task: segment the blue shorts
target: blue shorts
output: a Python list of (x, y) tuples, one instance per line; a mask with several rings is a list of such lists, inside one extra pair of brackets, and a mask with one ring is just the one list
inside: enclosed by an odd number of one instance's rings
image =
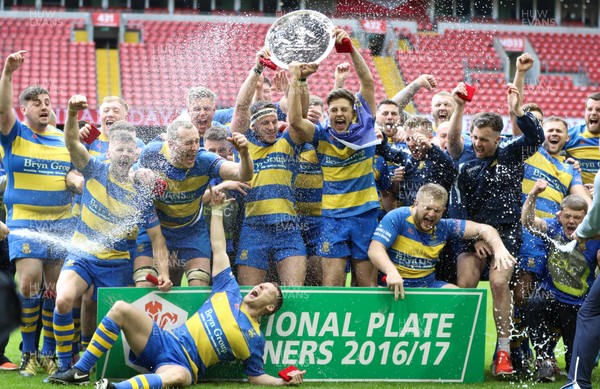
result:
[[(403, 278), (404, 281), (403, 286), (406, 288), (441, 288), (450, 283), (443, 281), (435, 279), (435, 272), (427, 276), (419, 278)], [(382, 280), (384, 273), (378, 272), (378, 286), (387, 286)]]
[(317, 255), (317, 249), (320, 241), (321, 221), (321, 217), (300, 217), (301, 234), (305, 244), (306, 248), (307, 256), (312, 256)]
[(360, 215), (344, 218), (336, 218), (322, 217), (321, 232), (321, 238), (317, 254), (325, 258), (344, 258), (349, 257), (354, 260), (369, 260), (368, 255), (368, 249), (374, 232), (378, 224), (377, 217), (377, 209), (373, 209)]
[(238, 254), (235, 264), (242, 265), (264, 270), (268, 270), (271, 259), (278, 262), (293, 256), (306, 256), (306, 248), (301, 234), (299, 225), (295, 222), (285, 222), (272, 225), (251, 225), (244, 223), (241, 230)]
[(547, 272), (546, 267), (547, 259), (545, 255), (547, 251), (544, 240), (525, 231), (523, 233), (523, 243), (518, 258), (517, 268), (537, 275), (538, 276), (544, 276)]
[(175, 336), (168, 331), (162, 330), (154, 321), (152, 332), (148, 339), (148, 341), (142, 352), (137, 357), (131, 350), (129, 356), (129, 360), (134, 364), (145, 368), (153, 374), (159, 367), (165, 365), (177, 365), (186, 368), (190, 373), (193, 384), (196, 380), (194, 374), (190, 366), (182, 345)]
[(94, 288), (92, 300), (97, 302), (97, 290), (101, 287), (124, 287), (133, 285), (133, 262), (127, 259), (103, 260), (97, 260), (83, 259), (73, 255), (69, 255), (63, 265), (61, 272), (67, 270), (71, 270), (77, 273), (89, 286), (93, 284)]
[[(198, 258), (211, 258), (212, 254), (209, 235), (204, 218), (191, 226), (176, 229), (172, 229), (161, 227), (167, 246), (170, 253), (175, 253), (180, 263), (185, 264), (188, 260)], [(142, 256), (153, 257), (151, 242), (145, 228), (140, 228), (139, 234), (137, 238), (136, 256)]]
[[(56, 261), (65, 259), (68, 253), (65, 247), (58, 243), (52, 240), (41, 239), (36, 236), (38, 233), (43, 234), (51, 234), (51, 232), (44, 232), (26, 229), (15, 229), (8, 235), (9, 255), (11, 261), (22, 258), (36, 258), (42, 260), (51, 260)], [(24, 231), (24, 235), (19, 234), (19, 231)], [(70, 237), (66, 239), (68, 243)], [(30, 232), (32, 236), (28, 236)]]

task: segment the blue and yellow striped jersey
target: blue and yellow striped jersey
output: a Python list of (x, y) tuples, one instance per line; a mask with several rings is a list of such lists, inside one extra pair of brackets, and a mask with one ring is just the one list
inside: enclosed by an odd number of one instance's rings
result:
[(300, 146), (295, 145), (288, 132), (284, 133), (275, 143), (269, 144), (259, 141), (253, 131), (249, 131), (246, 135), (249, 142), (249, 152), (254, 164), (254, 173), (251, 183), (251, 188), (245, 198), (245, 206), (246, 224), (275, 224), (296, 219), (296, 212), (294, 208), (294, 196), (292, 186), (292, 179), (297, 167), (296, 154), (300, 151)]
[[(334, 132), (328, 122), (324, 125), (319, 123), (315, 127), (315, 131), (312, 143), (316, 150), (322, 168), (324, 184), (323, 183), (322, 216), (334, 218), (341, 218), (359, 215), (379, 207), (379, 200), (376, 188), (373, 170), (373, 163), (376, 146), (370, 146), (359, 150), (355, 150), (346, 146), (334, 138), (330, 132)], [(360, 123), (373, 131), (374, 122), (365, 100), (358, 93), (355, 108), (357, 115), (357, 123), (350, 124), (352, 126)], [(362, 132), (358, 128), (356, 132)]]
[[(88, 150), (91, 156), (99, 156), (104, 155), (107, 153), (109, 146), (109, 138), (102, 132), (90, 145), (84, 144)], [(136, 137), (136, 146), (141, 149), (145, 146), (144, 142), (140, 139)]]
[(549, 155), (547, 151), (541, 146), (536, 153), (525, 161), (524, 177), (522, 186), (523, 198), (523, 203), (528, 194), (534, 186), (537, 179), (543, 179), (548, 182), (548, 186), (546, 190), (537, 196), (536, 207), (536, 216), (543, 218), (553, 218), (560, 208), (560, 203), (569, 193), (571, 187), (575, 185), (582, 185), (582, 179), (580, 173), (574, 169), (572, 165), (564, 163), (558, 159)]
[(297, 216), (304, 217), (313, 217), (317, 218), (321, 216), (323, 185), (323, 176), (321, 167), (314, 147), (306, 142), (298, 156), (298, 170), (293, 183)]
[(167, 142), (151, 142), (143, 148), (139, 161), (139, 166), (153, 170), (158, 173), (167, 183), (167, 189), (163, 195), (155, 199), (154, 203), (162, 228), (178, 228), (192, 225), (202, 218), (202, 197), (208, 185), (210, 179), (220, 177), (219, 171), (224, 159), (201, 148), (198, 153), (194, 167), (187, 169), (176, 168), (169, 162), (170, 152)]
[(586, 124), (582, 124), (569, 129), (569, 139), (565, 145), (565, 149), (569, 155), (578, 160), (580, 164), (582, 177), (584, 184), (593, 184), (594, 178), (596, 173), (600, 168), (600, 153), (599, 149), (600, 135), (596, 135), (589, 132), (586, 128)]
[(210, 297), (192, 317), (187, 320), (185, 324), (173, 330), (174, 335), (178, 338), (187, 354), (188, 360), (195, 375), (194, 382), (205, 373), (207, 368), (219, 362), (237, 359), (242, 361), (244, 365), (244, 372), (249, 376), (257, 376), (265, 374), (263, 367), (263, 357), (265, 341), (260, 329), (260, 325), (242, 309), (242, 296), (238, 285), (229, 267), (216, 275), (213, 279), (212, 293)]
[(7, 186), (4, 195), (4, 204), (7, 214), (6, 223), (9, 228), (26, 228), (30, 229), (61, 232), (72, 231), (71, 201), (72, 197), (66, 186), (65, 177), (70, 168), (70, 157), (64, 142), (64, 134), (51, 125), (43, 132), (34, 131), (17, 120), (8, 135), (1, 135), (0, 140), (3, 150), (3, 157), (2, 161), (7, 175)]
[(137, 232), (138, 224), (148, 229), (158, 225), (158, 218), (150, 198), (139, 194), (131, 182), (118, 182), (109, 172), (109, 165), (96, 158), (92, 157), (82, 173), (85, 179), (84, 187), (81, 199), (81, 214), (71, 241), (78, 250), (84, 252), (79, 254), (84, 258), (108, 260), (115, 259), (130, 259), (128, 239), (131, 233)]
[[(536, 216), (540, 218), (554, 218), (556, 213), (560, 210), (560, 204), (564, 198), (568, 195), (570, 190), (573, 185), (582, 185), (582, 181), (580, 173), (574, 169), (572, 165), (564, 163), (560, 160), (551, 156), (543, 147), (539, 147), (539, 151), (525, 161), (525, 166), (523, 183), (522, 187), (523, 193), (523, 202), (525, 202), (527, 195), (540, 177), (548, 182), (548, 188), (536, 197)], [(527, 266), (531, 266), (530, 271), (535, 265), (534, 258), (542, 258), (546, 257), (546, 245), (545, 241), (531, 233), (527, 228), (523, 228), (523, 241), (519, 253), (519, 258), (527, 258)]]
[(400, 207), (386, 214), (376, 229), (372, 239), (381, 243), (387, 248), (388, 255), (397, 268), (402, 278), (421, 278), (433, 273), (441, 251), (449, 239), (461, 239), (465, 232), (466, 220), (450, 219), (441, 219), (431, 233), (420, 232), (415, 226), (410, 207)]

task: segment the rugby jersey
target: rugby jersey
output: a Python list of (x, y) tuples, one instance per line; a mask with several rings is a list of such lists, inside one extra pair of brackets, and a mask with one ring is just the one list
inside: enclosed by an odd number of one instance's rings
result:
[(414, 224), (414, 220), (411, 214), (411, 207), (400, 207), (386, 214), (375, 231), (372, 239), (381, 243), (386, 247), (388, 255), (403, 278), (421, 278), (427, 276), (435, 271), (435, 266), (439, 258), (439, 254), (449, 239), (461, 239), (465, 232), (466, 220), (448, 219), (441, 219), (431, 232), (423, 232), (418, 230)]
[(581, 124), (581, 125), (573, 127), (569, 130), (569, 139), (566, 143), (564, 148), (568, 154), (579, 161), (581, 169), (581, 173), (584, 184), (593, 184), (594, 178), (596, 173), (600, 168), (600, 153), (599, 148), (600, 134), (591, 134), (586, 128), (586, 124)]
[(314, 147), (310, 143), (305, 143), (298, 156), (298, 162), (297, 166), (298, 170), (293, 183), (294, 191), (294, 195), (296, 202), (296, 211), (299, 217), (313, 217), (317, 218), (321, 216), (321, 210), (323, 183), (323, 179), (322, 170)]
[[(548, 186), (545, 191), (540, 194), (536, 197), (536, 216), (540, 218), (553, 218), (560, 209), (560, 204), (564, 198), (569, 194), (570, 188), (574, 185), (582, 185), (581, 175), (572, 165), (563, 163), (558, 159), (549, 155), (547, 151), (541, 146), (539, 151), (525, 161), (525, 165), (524, 176), (522, 188), (523, 194), (523, 203), (526, 201), (527, 195), (533, 188), (537, 179), (542, 178), (548, 182)], [(546, 256), (546, 243), (540, 238), (532, 234), (527, 228), (523, 228), (523, 242), (518, 257), (531, 259), (538, 258), (542, 258)], [(536, 265), (532, 261), (531, 266)]]
[(201, 218), (202, 198), (210, 179), (220, 177), (219, 172), (221, 166), (225, 160), (217, 155), (200, 148), (198, 152), (194, 166), (189, 169), (178, 168), (169, 163), (170, 151), (166, 142), (151, 142), (143, 148), (139, 160), (139, 166), (153, 170), (158, 173), (167, 183), (167, 189), (161, 196), (155, 198), (154, 204), (162, 227), (167, 228), (178, 228), (193, 225)]
[[(335, 132), (330, 126), (328, 119), (324, 125), (316, 124), (312, 144), (315, 148), (323, 171), (323, 180), (322, 215), (328, 217), (341, 218), (359, 215), (379, 207), (379, 200), (376, 188), (373, 170), (373, 162), (376, 146), (370, 146), (359, 150), (355, 150), (342, 144), (331, 135)], [(369, 130), (373, 131), (374, 121), (367, 103), (359, 93), (356, 104), (354, 108), (357, 114), (356, 122), (351, 124), (349, 130), (354, 131)]]
[[(553, 243), (547, 241), (548, 268), (540, 283), (540, 287), (550, 292), (557, 301), (567, 304), (582, 305), (595, 279), (596, 259), (596, 254), (600, 247), (600, 240), (589, 240), (581, 243), (571, 252), (564, 252), (555, 248)], [(551, 219), (543, 219), (547, 225), (546, 235), (560, 244), (565, 244), (569, 242), (560, 223), (555, 217)]]
[(86, 253), (82, 257), (95, 258), (104, 260), (121, 259), (130, 259), (128, 240), (130, 234), (140, 225), (147, 229), (158, 226), (158, 219), (150, 197), (139, 194), (131, 182), (119, 182), (109, 172), (110, 164), (104, 162), (99, 159), (92, 157), (82, 172), (85, 179), (84, 187), (81, 199), (81, 215), (77, 223), (71, 242), (79, 251)]
[(296, 220), (295, 202), (292, 185), (292, 179), (298, 165), (296, 155), (301, 150), (301, 146), (295, 144), (292, 140), (289, 132), (284, 133), (275, 143), (269, 144), (258, 140), (253, 130), (246, 133), (249, 144), (249, 153), (254, 163), (254, 174), (250, 183), (251, 187), (246, 196), (245, 201), (245, 207), (246, 224), (275, 224), (287, 221)]
[(265, 374), (263, 367), (263, 357), (265, 342), (259, 323), (252, 318), (242, 307), (243, 298), (238, 285), (229, 267), (216, 275), (213, 279), (212, 293), (209, 298), (192, 317), (187, 320), (185, 324), (174, 329), (173, 333), (182, 345), (188, 357), (188, 361), (195, 375), (194, 382), (205, 373), (207, 368), (219, 362), (238, 359), (244, 363), (244, 372), (249, 376), (257, 376)]
[(72, 197), (66, 186), (65, 177), (71, 166), (69, 153), (65, 146), (63, 132), (50, 125), (42, 133), (28, 127), (17, 120), (8, 135), (0, 135), (0, 143), (3, 149), (3, 157), (2, 161), (7, 175), (7, 186), (4, 195), (4, 205), (7, 213), (6, 224), (10, 229), (21, 228), (50, 231), (72, 231), (71, 201)]

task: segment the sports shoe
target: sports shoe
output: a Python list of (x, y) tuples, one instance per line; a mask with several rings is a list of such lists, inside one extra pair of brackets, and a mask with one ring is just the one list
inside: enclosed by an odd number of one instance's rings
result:
[(13, 363), (9, 360), (6, 357), (6, 359), (1, 362), (3, 363), (0, 363), (0, 370), (3, 371), (14, 371), (19, 369), (19, 366)]
[(554, 368), (551, 360), (544, 360), (539, 364), (538, 368), (537, 381), (540, 382), (554, 382), (556, 378), (555, 379), (554, 372)]
[(492, 374), (495, 376), (502, 375), (502, 376), (506, 375), (510, 375), (514, 374), (514, 371), (512, 365), (511, 359), (509, 353), (505, 351), (499, 351), (496, 353), (496, 357), (492, 365)]
[(96, 382), (94, 388), (97, 389), (114, 389), (116, 388), (115, 385), (106, 379), (102, 379), (102, 380)]
[(22, 376), (27, 377), (31, 377), (37, 375), (38, 365), (37, 360), (34, 354), (30, 353), (22, 353), (21, 364), (19, 368), (19, 372)]
[(56, 365), (55, 358), (52, 356), (41, 356), (39, 365), (47, 374), (51, 375), (55, 374), (58, 370), (57, 363)]
[(67, 370), (58, 372), (48, 377), (48, 382), (55, 384), (74, 384), (81, 385), (89, 383), (90, 376), (89, 372), (84, 372), (74, 367)]
[(561, 389), (581, 389), (581, 387), (575, 382), (571, 382), (573, 383), (565, 384), (567, 385), (561, 387)]

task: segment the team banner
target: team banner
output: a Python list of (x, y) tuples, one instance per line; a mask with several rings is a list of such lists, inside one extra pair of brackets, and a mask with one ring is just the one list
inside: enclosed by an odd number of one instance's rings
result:
[[(261, 327), (266, 340), (264, 359), (266, 372), (275, 376), (282, 368), (293, 365), (306, 370), (305, 380), (322, 381), (390, 381), (483, 382), (484, 359), (486, 291), (478, 289), (408, 289), (404, 300), (395, 301), (389, 290), (382, 288), (284, 288), (284, 305), (278, 313), (262, 320)], [(102, 319), (116, 300), (128, 301), (143, 310), (162, 327), (172, 328), (183, 324), (201, 305), (210, 293), (210, 288), (202, 287), (177, 288), (167, 293), (145, 288), (101, 288), (98, 295), (98, 319)], [(129, 348), (121, 336), (109, 353), (97, 363), (97, 378), (128, 378), (142, 371), (128, 361)], [(241, 362), (211, 366), (204, 380), (239, 380), (244, 378)], [(250, 288), (242, 288), (243, 294)]]

